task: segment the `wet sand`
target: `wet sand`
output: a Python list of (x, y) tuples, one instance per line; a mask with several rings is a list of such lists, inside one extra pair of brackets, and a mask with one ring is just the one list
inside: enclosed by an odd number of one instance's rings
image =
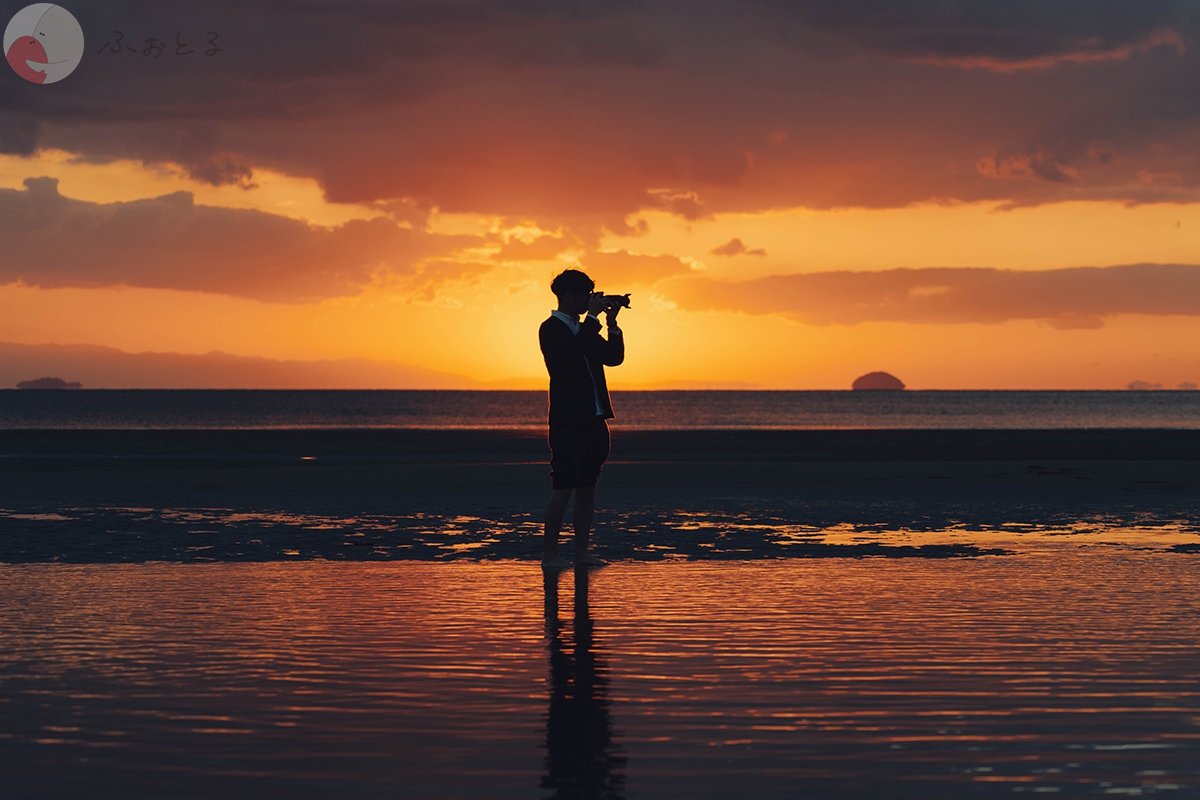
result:
[[(0, 439), (0, 480), (5, 488), (0, 510), (0, 561), (319, 557), (330, 558), (533, 558), (549, 483), (545, 437), (541, 431), (354, 430), (8, 431)], [(931, 431), (624, 431), (614, 424), (612, 453), (597, 490), (596, 540), (615, 558), (657, 557), (672, 549), (686, 557), (857, 554), (853, 551), (791, 548), (781, 554), (765, 536), (725, 537), (701, 550), (678, 537), (682, 517), (719, 532), (732, 521), (827, 528), (843, 525), (934, 531), (955, 527), (1066, 526), (1091, 521), (1106, 525), (1171, 525), (1194, 532), (1200, 521), (1200, 431), (1161, 430)], [(471, 547), (456, 549), (420, 542), (449, 528)], [(926, 555), (953, 555), (956, 551), (931, 549)]]

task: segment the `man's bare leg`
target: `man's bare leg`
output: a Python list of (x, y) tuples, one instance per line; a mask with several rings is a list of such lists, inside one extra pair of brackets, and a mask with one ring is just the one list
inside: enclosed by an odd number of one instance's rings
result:
[(591, 487), (581, 487), (576, 489), (573, 519), (575, 534), (575, 561), (577, 565), (583, 563), (603, 563), (593, 557), (589, 556), (590, 535), (594, 509), (595, 486)]
[(558, 536), (561, 529), (567, 505), (572, 489), (553, 490), (546, 508), (544, 520), (544, 553), (542, 563), (549, 566), (565, 566), (566, 562), (558, 557)]

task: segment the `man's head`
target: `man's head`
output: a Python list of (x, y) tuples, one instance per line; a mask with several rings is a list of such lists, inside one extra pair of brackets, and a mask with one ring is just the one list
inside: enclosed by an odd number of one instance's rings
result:
[(595, 288), (595, 282), (585, 273), (576, 269), (567, 269), (554, 278), (551, 284), (551, 290), (558, 299), (560, 309), (569, 313), (579, 314), (587, 311), (589, 298)]

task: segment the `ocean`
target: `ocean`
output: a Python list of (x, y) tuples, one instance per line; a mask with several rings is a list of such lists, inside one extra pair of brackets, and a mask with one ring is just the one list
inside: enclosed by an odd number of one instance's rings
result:
[[(825, 391), (692, 391), (613, 391), (614, 428), (673, 430), (704, 429), (999, 429), (1200, 428), (1200, 391), (911, 391), (883, 392)], [(0, 429), (318, 429), (356, 428), (533, 430), (545, 427), (547, 394), (543, 391), (389, 390), (10, 390), (0, 390)]]

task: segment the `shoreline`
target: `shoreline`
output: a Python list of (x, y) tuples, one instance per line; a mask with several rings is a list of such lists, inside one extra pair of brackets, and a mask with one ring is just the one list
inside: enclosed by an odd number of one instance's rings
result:
[[(9, 431), (0, 437), (0, 561), (125, 560), (322, 557), (383, 559), (534, 557), (550, 485), (545, 434), (505, 431), (350, 430), (154, 431)], [(690, 558), (868, 555), (901, 542), (886, 531), (922, 534), (906, 544), (925, 544), (951, 530), (997, 531), (1010, 527), (1071, 529), (1085, 523), (1103, 527), (1158, 527), (1181, 531), (1173, 541), (1188, 541), (1200, 531), (1200, 431), (873, 431), (613, 431), (612, 451), (597, 488), (596, 538), (601, 557), (656, 559), (668, 551)], [(870, 546), (840, 551), (821, 541), (780, 548), (789, 535), (848, 527), (884, 534)]]
[[(1018, 460), (1022, 459), (1195, 461), (1200, 459), (1200, 429), (1151, 428), (1039, 429), (624, 429), (612, 423), (612, 460), (639, 461), (711, 460), (716, 461), (839, 461)], [(546, 459), (546, 430), (356, 428), (142, 429), (10, 429), (0, 432), (0, 465), (25, 459), (162, 458), (297, 460), (306, 456), (322, 459), (415, 463), (423, 461), (536, 462)]]

